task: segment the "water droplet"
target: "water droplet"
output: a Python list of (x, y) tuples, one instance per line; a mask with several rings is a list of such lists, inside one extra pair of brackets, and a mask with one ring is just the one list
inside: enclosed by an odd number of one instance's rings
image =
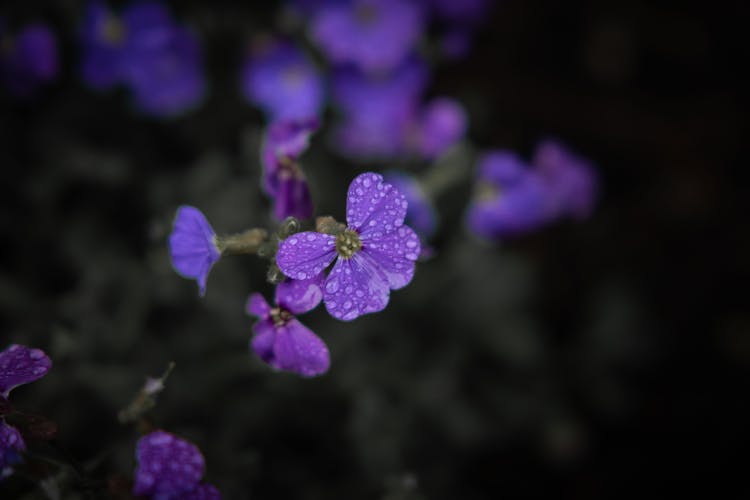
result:
[(38, 349), (34, 349), (29, 352), (29, 357), (33, 360), (38, 360), (44, 358), (44, 353), (40, 350)]
[(362, 189), (361, 188), (357, 188), (355, 192), (356, 192), (357, 195), (362, 196), (364, 193)]
[(298, 240), (296, 238), (292, 238), (289, 240), (289, 244), (292, 245), (296, 245)]
[(46, 368), (41, 366), (40, 366), (33, 368), (32, 373), (35, 375), (40, 375), (46, 372)]
[(363, 185), (367, 188), (371, 185), (371, 181), (369, 177), (367, 177), (363, 179)]
[(343, 307), (345, 310), (349, 310), (352, 306), (352, 302), (350, 301), (346, 301), (345, 303), (344, 301)]
[(409, 248), (415, 248), (417, 245), (416, 241), (412, 239), (411, 239), (406, 242), (406, 246)]
[(417, 255), (414, 253), (410, 253), (412, 252), (405, 254), (405, 257), (410, 260), (415, 260), (417, 259)]
[(299, 272), (297, 275), (297, 279), (299, 280), (303, 280), (307, 278), (307, 276), (305, 272)]
[(351, 294), (353, 291), (353, 287), (351, 286), (347, 286), (345, 290), (346, 295), (347, 294)]
[(330, 293), (334, 293), (338, 291), (339, 285), (338, 280), (328, 280), (327, 284), (326, 285), (326, 291)]
[(316, 236), (313, 234), (308, 234), (307, 236), (307, 240), (311, 242), (315, 240), (316, 240)]
[(377, 221), (375, 220), (371, 220), (369, 223), (370, 226), (374, 226), (377, 225)]

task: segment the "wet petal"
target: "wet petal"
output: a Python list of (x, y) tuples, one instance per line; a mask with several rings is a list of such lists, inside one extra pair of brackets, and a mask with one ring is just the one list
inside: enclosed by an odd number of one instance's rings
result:
[(15, 428), (5, 423), (4, 420), (0, 419), (0, 481), (4, 477), (12, 472), (10, 468), (21, 460), (19, 453), (27, 448), (19, 431)]
[(363, 242), (369, 238), (377, 238), (403, 225), (408, 205), (404, 196), (390, 184), (384, 183), (381, 175), (373, 173), (364, 173), (355, 178), (350, 185), (347, 200), (347, 222), (349, 227), (358, 231)]
[(275, 359), (268, 363), (278, 369), (294, 372), (306, 377), (319, 375), (327, 371), (330, 365), (329, 352), (324, 342), (310, 330), (297, 320), (293, 319), (282, 326), (277, 327), (276, 341), (274, 345), (274, 351)]
[(350, 321), (364, 314), (380, 311), (387, 305), (389, 298), (389, 287), (387, 277), (379, 270), (378, 266), (366, 252), (360, 251), (349, 259), (339, 259), (333, 268), (326, 281), (324, 288), (324, 302), (329, 313), (335, 318), (346, 321)]
[(302, 219), (307, 219), (311, 217), (313, 210), (312, 201), (307, 180), (290, 173), (281, 171), (277, 182), (278, 188), (275, 194), (272, 196), (274, 200), (274, 215), (277, 220), (281, 221), (288, 217), (296, 217)]
[(220, 258), (220, 253), (215, 244), (215, 234), (205, 217), (198, 209), (190, 206), (183, 206), (178, 209), (173, 230), (169, 239), (170, 253), (175, 270), (184, 277), (195, 279), (199, 285), (200, 294), (204, 296), (207, 277), (211, 267)]
[(305, 280), (294, 280), (288, 279), (277, 285), (275, 298), (276, 304), (295, 314), (301, 314), (309, 311), (315, 308), (321, 302), (323, 294), (322, 289), (325, 274), (322, 272), (312, 278)]
[(271, 318), (259, 321), (253, 326), (253, 331), (255, 334), (251, 342), (251, 346), (255, 353), (266, 363), (271, 363), (275, 357), (273, 350), (274, 343), (276, 339), (276, 331), (272, 320)]
[(138, 441), (136, 455), (138, 463), (135, 473), (134, 487), (133, 491), (134, 495), (173, 495), (191, 491), (197, 486), (204, 472), (204, 459), (199, 449), (193, 444), (164, 431), (158, 430), (145, 435)]
[(415, 263), (420, 254), (421, 247), (419, 238), (413, 230), (407, 226), (401, 226), (396, 230), (376, 240), (371, 241), (364, 244), (362, 251), (371, 257), (386, 277), (391, 289), (400, 289), (409, 283), (414, 275)]
[(264, 319), (268, 317), (271, 308), (263, 296), (259, 293), (252, 293), (248, 299), (246, 306), (246, 312), (251, 315), (253, 315), (261, 319)]
[(30, 348), (22, 345), (13, 344), (4, 351), (0, 353), (0, 395), (6, 398), (12, 389), (21, 385), (32, 382), (44, 376), (51, 369), (52, 362), (41, 349)]
[(336, 255), (335, 246), (335, 236), (314, 232), (301, 232), (293, 235), (281, 242), (276, 257), (277, 265), (282, 272), (291, 279), (306, 280), (318, 275), (332, 262)]

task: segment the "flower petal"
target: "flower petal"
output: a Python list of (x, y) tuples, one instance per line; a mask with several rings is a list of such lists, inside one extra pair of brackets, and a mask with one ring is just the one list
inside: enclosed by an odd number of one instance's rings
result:
[(276, 340), (276, 330), (272, 319), (268, 318), (257, 322), (253, 327), (253, 331), (255, 334), (251, 342), (251, 346), (255, 353), (266, 363), (271, 363), (275, 358), (273, 347)]
[(407, 285), (413, 277), (415, 268), (415, 262), (420, 255), (421, 247), (419, 238), (411, 228), (404, 225), (376, 240), (370, 241), (364, 244), (362, 251), (371, 257), (386, 277), (391, 289), (398, 289)]
[(246, 306), (246, 312), (251, 315), (253, 315), (261, 319), (264, 319), (268, 317), (271, 308), (263, 296), (259, 293), (252, 293), (248, 299)]
[(324, 289), (324, 300), (327, 310), (333, 317), (345, 321), (350, 321), (364, 314), (380, 311), (387, 305), (389, 298), (389, 285), (386, 276), (379, 270), (378, 266), (366, 252), (360, 251), (349, 259), (339, 259), (334, 266), (326, 281)]
[(32, 382), (44, 376), (51, 369), (52, 362), (43, 351), (16, 344), (13, 344), (0, 353), (0, 395), (6, 398), (12, 389), (18, 386)]
[(347, 222), (349, 227), (358, 231), (363, 242), (370, 237), (377, 238), (399, 227), (403, 224), (408, 205), (404, 196), (390, 184), (384, 183), (381, 175), (373, 173), (365, 173), (356, 177), (350, 185), (347, 200)]
[(161, 430), (157, 430), (142, 437), (137, 444), (136, 456), (138, 463), (135, 473), (133, 494), (137, 496), (142, 495), (173, 495), (191, 491), (197, 486), (203, 474), (205, 464), (204, 459), (199, 449), (193, 444)]
[(325, 274), (322, 272), (312, 278), (305, 280), (294, 280), (288, 279), (277, 285), (275, 298), (276, 304), (295, 314), (301, 314), (312, 310), (321, 302), (323, 295), (322, 290)]
[(169, 239), (170, 253), (175, 270), (184, 277), (196, 279), (199, 285), (200, 294), (204, 296), (207, 277), (211, 267), (220, 258), (220, 253), (214, 242), (215, 234), (205, 217), (198, 209), (190, 206), (182, 206), (178, 209), (173, 230)]
[(327, 371), (330, 365), (329, 352), (324, 342), (309, 329), (295, 319), (291, 319), (285, 325), (277, 327), (276, 341), (273, 348), (275, 359), (269, 363), (278, 369), (294, 372), (306, 377), (319, 375)]
[(20, 461), (20, 456), (17, 454), (27, 448), (20, 433), (16, 428), (5, 423), (4, 420), (0, 419), (0, 481), (4, 477), (12, 472), (11, 467)]
[(180, 495), (180, 500), (221, 500), (221, 495), (217, 488), (210, 484), (204, 483), (205, 484), (200, 484), (190, 492)]
[(277, 183), (278, 187), (276, 193), (272, 196), (274, 200), (274, 215), (277, 220), (282, 221), (288, 217), (296, 217), (302, 219), (307, 219), (311, 217), (313, 210), (313, 206), (308, 184), (306, 179), (287, 172), (280, 171), (278, 177)]
[(335, 236), (314, 232), (302, 232), (291, 236), (280, 243), (276, 258), (279, 269), (289, 278), (301, 280), (309, 279), (318, 275), (331, 263), (336, 256), (335, 245)]

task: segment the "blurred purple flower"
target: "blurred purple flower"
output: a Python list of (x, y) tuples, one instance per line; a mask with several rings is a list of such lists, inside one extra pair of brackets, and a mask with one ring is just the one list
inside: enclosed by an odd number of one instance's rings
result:
[(464, 137), (467, 127), (467, 118), (466, 113), (462, 106), (454, 100), (447, 98), (437, 98), (426, 105), (422, 112), (420, 122), (418, 126), (418, 149), (423, 156), (430, 159), (436, 158), (458, 142)]
[(16, 465), (22, 461), (20, 453), (25, 451), (26, 447), (23, 439), (19, 431), (15, 428), (5, 423), (6, 422), (0, 418), (0, 481), (12, 474), (14, 465)]
[(212, 266), (220, 257), (220, 252), (216, 243), (216, 235), (205, 217), (197, 208), (189, 206), (180, 206), (177, 212), (172, 233), (169, 238), (170, 255), (174, 269), (182, 276), (190, 279), (194, 279), (198, 282), (200, 296), (205, 295), (207, 276)]
[(317, 118), (296, 121), (280, 121), (272, 124), (268, 129), (265, 136), (261, 155), (264, 168), (263, 185), (266, 192), (274, 201), (274, 215), (279, 221), (291, 216), (305, 219), (311, 217), (313, 208), (308, 185), (305, 177), (296, 159), (308, 148), (310, 135), (318, 128), (319, 124)]
[(578, 220), (585, 219), (591, 215), (598, 195), (598, 180), (595, 172), (590, 162), (574, 154), (558, 141), (553, 139), (548, 139), (538, 143), (533, 160), (533, 166), (548, 186), (550, 205), (550, 217), (570, 216)]
[(388, 158), (404, 153), (409, 145), (415, 141), (413, 127), (418, 111), (419, 101), (427, 81), (427, 70), (422, 62), (417, 60), (410, 60), (389, 77), (372, 78), (351, 69), (341, 70), (334, 75), (333, 89), (335, 102), (338, 106), (343, 116), (335, 131), (335, 146), (341, 153), (349, 156), (371, 158), (371, 157)]
[(432, 202), (425, 193), (417, 179), (408, 173), (400, 171), (389, 171), (384, 173), (384, 177), (385, 181), (393, 185), (399, 192), (403, 194), (408, 204), (405, 222), (414, 229), (421, 239), (425, 240), (430, 238), (436, 230), (437, 224), (437, 214)]
[(148, 496), (154, 499), (166, 500), (173, 499), (220, 499), (220, 494), (213, 486), (200, 483), (205, 467), (204, 457), (195, 445), (165, 431), (157, 430), (141, 437), (137, 443), (136, 452), (137, 466), (134, 479), (133, 494), (137, 496)]
[(252, 348), (261, 359), (275, 369), (293, 372), (306, 377), (316, 376), (326, 372), (330, 366), (329, 352), (324, 342), (310, 330), (297, 320), (294, 315), (305, 313), (317, 307), (323, 297), (322, 286), (325, 275), (322, 272), (312, 278), (303, 280), (287, 280), (277, 285), (275, 299), (276, 307), (272, 309), (260, 293), (251, 294), (247, 304), (247, 311), (260, 319), (253, 327), (255, 335), (251, 343)]
[(418, 2), (407, 0), (354, 0), (347, 3), (330, 3), (321, 7), (313, 17), (310, 28), (310, 36), (334, 64), (353, 63), (366, 72), (382, 72), (389, 71), (399, 66), (404, 59), (411, 54), (424, 29), (424, 13)]
[(549, 192), (542, 178), (535, 172), (531, 170), (513, 153), (505, 151), (493, 151), (480, 158), (477, 191), (468, 209), (468, 225), (471, 230), (480, 236), (491, 239), (500, 239), (525, 233), (537, 229), (549, 220)]
[(51, 30), (45, 24), (33, 24), (24, 28), (14, 35), (7, 32), (2, 19), (0, 19), (0, 77), (11, 92), (19, 96), (27, 96), (33, 93), (39, 86), (52, 80), (57, 76), (59, 69), (58, 52), (57, 43)]
[(430, 0), (433, 12), (442, 20), (454, 25), (462, 25), (466, 26), (476, 24), (482, 21), (486, 15), (491, 2), (491, 0)]
[(82, 70), (84, 80), (94, 88), (104, 89), (123, 82), (131, 87), (136, 106), (145, 113), (160, 116), (169, 116), (181, 113), (196, 105), (205, 94), (205, 80), (202, 69), (202, 57), (198, 41), (190, 31), (175, 23), (166, 6), (158, 2), (136, 2), (124, 10), (121, 17), (117, 17), (101, 2), (92, 2), (88, 7), (82, 28), (83, 57)]
[(404, 195), (391, 185), (383, 182), (382, 176), (374, 173), (364, 173), (355, 178), (349, 188), (347, 198), (347, 228), (335, 236), (314, 232), (304, 232), (293, 235), (280, 243), (277, 255), (277, 263), (281, 271), (290, 278), (302, 280), (317, 276), (336, 258), (336, 263), (326, 279), (323, 294), (324, 302), (329, 313), (337, 319), (348, 321), (364, 314), (380, 311), (386, 307), (391, 289), (398, 289), (407, 285), (413, 277), (416, 261), (420, 252), (420, 241), (414, 230), (403, 224), (408, 205)]
[(242, 85), (244, 94), (249, 101), (263, 110), (271, 121), (294, 119), (305, 119), (318, 115), (323, 103), (324, 87), (322, 79), (317, 69), (305, 53), (297, 47), (289, 43), (272, 41), (256, 48), (246, 62), (242, 74)]

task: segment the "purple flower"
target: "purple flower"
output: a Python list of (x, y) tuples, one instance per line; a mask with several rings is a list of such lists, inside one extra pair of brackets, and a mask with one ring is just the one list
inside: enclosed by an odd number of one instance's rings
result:
[(137, 496), (149, 496), (154, 499), (166, 500), (173, 499), (220, 499), (220, 494), (213, 486), (200, 483), (205, 467), (204, 457), (195, 445), (165, 431), (157, 430), (141, 437), (137, 444), (136, 452), (137, 466), (134, 479), (133, 494)]
[(198, 41), (192, 33), (174, 22), (166, 6), (155, 2), (138, 2), (124, 10), (121, 17), (116, 16), (102, 3), (97, 2), (89, 4), (82, 28), (83, 58), (82, 70), (84, 80), (94, 88), (104, 89), (119, 83), (126, 83), (131, 88), (136, 106), (143, 112), (159, 116), (170, 116), (185, 111), (199, 102), (205, 91), (205, 81), (202, 69), (202, 57)]
[(355, 178), (350, 185), (347, 198), (347, 227), (336, 236), (314, 232), (304, 232), (292, 235), (281, 243), (276, 257), (279, 268), (287, 276), (293, 279), (306, 280), (318, 275), (332, 262), (338, 259), (325, 281), (323, 297), (328, 312), (336, 318), (346, 321), (352, 320), (363, 314), (380, 311), (386, 307), (391, 289), (399, 289), (408, 284), (413, 276), (421, 245), (418, 237), (412, 229), (403, 224), (408, 205), (404, 195), (391, 185), (383, 182), (382, 176), (374, 173), (364, 173)]
[(12, 474), (13, 470), (13, 466), (21, 462), (21, 458), (20, 453), (25, 451), (26, 447), (23, 439), (19, 431), (15, 428), (5, 423), (6, 422), (0, 418), (0, 480)]
[(263, 185), (266, 192), (274, 201), (274, 215), (279, 221), (291, 216), (305, 219), (311, 217), (313, 209), (308, 184), (296, 159), (308, 148), (310, 135), (318, 128), (320, 122), (315, 118), (305, 120), (295, 121), (282, 121), (274, 123), (268, 128), (265, 138), (261, 155), (264, 168)]
[(82, 51), (82, 75), (85, 82), (94, 88), (101, 90), (111, 87), (121, 82), (123, 77), (123, 55), (127, 40), (126, 28), (122, 21), (108, 8), (104, 2), (94, 1), (87, 5), (81, 29)]
[(51, 361), (44, 352), (39, 349), (31, 348), (16, 344), (13, 344), (0, 353), (0, 397), (7, 399), (10, 392), (16, 387), (32, 382), (41, 378), (48, 372), (52, 365)]
[[(45, 376), (51, 367), (51, 361), (42, 350), (15, 344), (13, 344), (0, 353), (0, 404), (7, 406), (7, 399), (11, 391), (17, 387), (37, 380)], [(21, 458), (19, 453), (25, 450), (25, 444), (19, 431), (13, 427), (5, 423), (4, 419), (0, 417), (0, 479), (6, 477), (12, 473), (12, 466), (20, 462)]]
[(598, 181), (594, 170), (589, 161), (578, 156), (570, 151), (558, 141), (553, 139), (548, 139), (539, 143), (534, 154), (533, 164), (536, 170), (545, 181), (549, 189), (550, 211), (550, 217), (570, 216), (578, 220), (587, 218), (593, 210), (598, 192)]
[(305, 53), (295, 46), (288, 43), (278, 42), (271, 42), (256, 48), (244, 65), (242, 76), (242, 86), (246, 98), (265, 112), (271, 121), (294, 119), (306, 119), (313, 116), (317, 116), (323, 103), (324, 87), (320, 74)]
[(424, 29), (424, 12), (417, 2), (406, 0), (354, 0), (348, 3), (331, 3), (320, 8), (312, 20), (309, 35), (334, 64), (353, 63), (365, 72), (385, 72), (397, 67), (412, 52)]
[(343, 114), (342, 121), (335, 130), (335, 145), (342, 154), (357, 157), (381, 157), (389, 158), (404, 153), (413, 141), (413, 127), (418, 111), (419, 101), (427, 80), (427, 71), (423, 63), (417, 60), (410, 60), (393, 74), (387, 77), (372, 78), (353, 70), (342, 70), (335, 74), (333, 86), (334, 99)]
[(470, 229), (481, 236), (492, 239), (517, 235), (535, 230), (549, 220), (549, 192), (540, 175), (529, 169), (515, 154), (505, 151), (495, 151), (487, 154), (480, 160), (477, 191), (468, 211), (468, 224)]
[(435, 231), (437, 224), (437, 215), (432, 202), (425, 193), (417, 179), (405, 172), (399, 171), (390, 171), (383, 174), (385, 181), (393, 185), (399, 192), (403, 194), (408, 204), (406, 220), (409, 226), (413, 228), (422, 239), (429, 239)]
[(194, 279), (198, 282), (200, 295), (204, 296), (205, 292), (207, 276), (214, 263), (220, 259), (220, 253), (216, 241), (216, 235), (205, 217), (197, 208), (189, 206), (180, 206), (177, 212), (172, 233), (169, 238), (170, 253), (174, 269), (182, 276), (190, 279)]
[(253, 327), (255, 335), (251, 343), (252, 348), (262, 360), (278, 370), (290, 371), (306, 377), (319, 375), (327, 371), (330, 365), (329, 352), (324, 342), (310, 330), (297, 320), (294, 315), (307, 312), (315, 308), (321, 301), (323, 294), (321, 289), (324, 277), (322, 272), (310, 279), (298, 280), (287, 280), (277, 285), (275, 301), (277, 306), (273, 309), (259, 293), (252, 294), (248, 300), (247, 311), (260, 319)]
[(454, 100), (447, 98), (436, 98), (428, 104), (422, 112), (418, 135), (418, 145), (419, 151), (424, 157), (433, 159), (439, 156), (463, 138), (466, 132), (467, 124), (467, 116), (462, 106)]
[(39, 86), (52, 80), (58, 75), (59, 67), (57, 45), (53, 32), (44, 24), (33, 24), (24, 28), (14, 36), (5, 31), (2, 20), (0, 20), (0, 76), (10, 91), (19, 96), (26, 96), (32, 94)]
[(435, 14), (443, 20), (451, 24), (468, 26), (476, 24), (482, 21), (486, 15), (490, 2), (489, 0), (463, 0), (459, 1), (453, 0), (430, 0)]

